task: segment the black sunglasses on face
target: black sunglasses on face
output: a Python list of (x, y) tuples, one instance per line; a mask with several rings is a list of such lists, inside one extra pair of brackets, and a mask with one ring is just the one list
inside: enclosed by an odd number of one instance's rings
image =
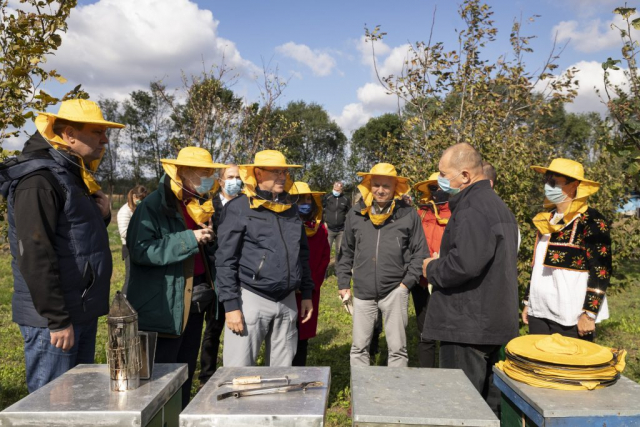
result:
[[(544, 176), (544, 183), (547, 184), (553, 188), (557, 187), (562, 187), (575, 181), (577, 181), (575, 179), (562, 175), (549, 172), (547, 172)], [(557, 178), (562, 178), (566, 179), (564, 184), (560, 184), (557, 182)]]
[(439, 190), (439, 186), (433, 185), (429, 186), (428, 187), (429, 191), (431, 192), (435, 192)]

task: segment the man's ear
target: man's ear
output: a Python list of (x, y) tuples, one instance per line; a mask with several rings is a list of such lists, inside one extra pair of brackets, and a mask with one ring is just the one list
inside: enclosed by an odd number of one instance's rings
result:
[(464, 170), (461, 172), (463, 180), (463, 184), (469, 184), (471, 181), (471, 175), (469, 171), (465, 170)]
[(71, 126), (66, 126), (62, 131), (61, 133), (62, 139), (71, 144), (75, 143), (76, 139), (75, 131), (77, 131)]

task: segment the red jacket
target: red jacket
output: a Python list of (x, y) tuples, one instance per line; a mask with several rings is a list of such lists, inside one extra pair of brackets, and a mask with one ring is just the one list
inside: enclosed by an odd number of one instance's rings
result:
[[(430, 256), (437, 252), (439, 253), (442, 239), (446, 225), (438, 223), (437, 219), (430, 205), (428, 207), (420, 208), (418, 212), (429, 248)], [(451, 212), (447, 203), (441, 205), (437, 205), (439, 215), (441, 219), (447, 219), (451, 217)], [(428, 286), (425, 278), (421, 276), (420, 285), (424, 287)]]
[[(312, 316), (305, 324), (299, 323), (299, 340), (305, 340), (316, 336), (319, 311), (320, 292), (320, 288), (323, 283), (330, 258), (330, 248), (328, 242), (328, 233), (325, 224), (321, 224), (315, 235), (311, 237), (307, 237), (309, 248), (309, 265), (311, 270), (311, 274), (315, 287), (312, 298), (313, 306), (313, 311)], [(296, 292), (296, 296), (299, 316), (301, 313), (301, 294)]]

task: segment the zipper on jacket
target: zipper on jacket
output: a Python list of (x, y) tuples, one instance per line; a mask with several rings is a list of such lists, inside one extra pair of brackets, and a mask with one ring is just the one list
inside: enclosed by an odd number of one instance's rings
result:
[(258, 277), (259, 279), (259, 274), (264, 264), (266, 258), (266, 254), (264, 254), (259, 264), (258, 268), (256, 272), (253, 276), (253, 280), (255, 281)]
[(379, 289), (377, 277), (377, 273), (378, 257), (379, 253), (378, 252), (380, 240), (380, 233), (381, 229), (379, 228), (378, 227), (377, 234), (376, 250), (375, 252), (376, 256), (375, 258), (374, 275), (374, 279), (376, 290), (376, 301), (378, 301), (380, 295), (379, 293)]
[(280, 234), (285, 250), (286, 259), (287, 263), (287, 290), (289, 290), (290, 286), (290, 274), (289, 255), (288, 250), (285, 239), (284, 238), (279, 220), (279, 218), (276, 214), (276, 220)]

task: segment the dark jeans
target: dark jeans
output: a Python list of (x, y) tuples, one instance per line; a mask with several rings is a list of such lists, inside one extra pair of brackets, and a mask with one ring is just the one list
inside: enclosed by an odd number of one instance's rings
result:
[(428, 289), (424, 288), (417, 284), (410, 290), (413, 298), (416, 315), (418, 334), (418, 344), (417, 348), (419, 364), (421, 368), (435, 368), (436, 341), (422, 338), (422, 332), (426, 317), (427, 307), (429, 302), (430, 296)]
[(292, 366), (306, 366), (307, 357), (308, 351), (308, 339), (304, 340), (298, 340), (296, 354), (292, 362)]
[(122, 258), (125, 263), (125, 277), (122, 289), (122, 291), (120, 291), (126, 295), (128, 286), (130, 271), (130, 260), (129, 251), (126, 245), (122, 245)]
[(27, 385), (28, 391), (32, 393), (79, 364), (94, 364), (97, 323), (97, 319), (89, 322), (77, 324), (73, 324), (74, 332), (74, 345), (70, 350), (65, 352), (50, 343), (51, 338), (49, 329), (37, 327), (18, 325), (24, 340), (24, 347)]
[(593, 342), (595, 336), (595, 332), (584, 336), (579, 336), (578, 332), (577, 325), (569, 326), (565, 326), (549, 319), (539, 318), (528, 316), (529, 326), (529, 334), (535, 334), (548, 335), (557, 333), (567, 337), (582, 339), (588, 341)]
[(204, 317), (204, 313), (190, 313), (188, 319), (186, 327), (183, 333), (180, 337), (174, 338), (158, 337), (155, 358), (155, 363), (187, 363), (188, 367), (188, 377), (182, 388), (182, 408), (185, 408), (189, 402), (193, 376), (195, 372), (200, 345)]
[(199, 380), (202, 387), (216, 372), (218, 359), (218, 354), (221, 341), (221, 336), (225, 326), (225, 312), (224, 305), (219, 301), (216, 305), (215, 302), (205, 311), (205, 318), (206, 324), (203, 337), (200, 359), (200, 369)]
[(440, 368), (453, 369), (462, 369), (473, 385), (482, 396), (499, 419), (500, 417), (500, 392), (493, 383), (493, 366), (499, 361), (499, 357), (501, 346), (497, 345), (476, 345), (446, 342), (440, 341), (440, 357), (439, 362)]

